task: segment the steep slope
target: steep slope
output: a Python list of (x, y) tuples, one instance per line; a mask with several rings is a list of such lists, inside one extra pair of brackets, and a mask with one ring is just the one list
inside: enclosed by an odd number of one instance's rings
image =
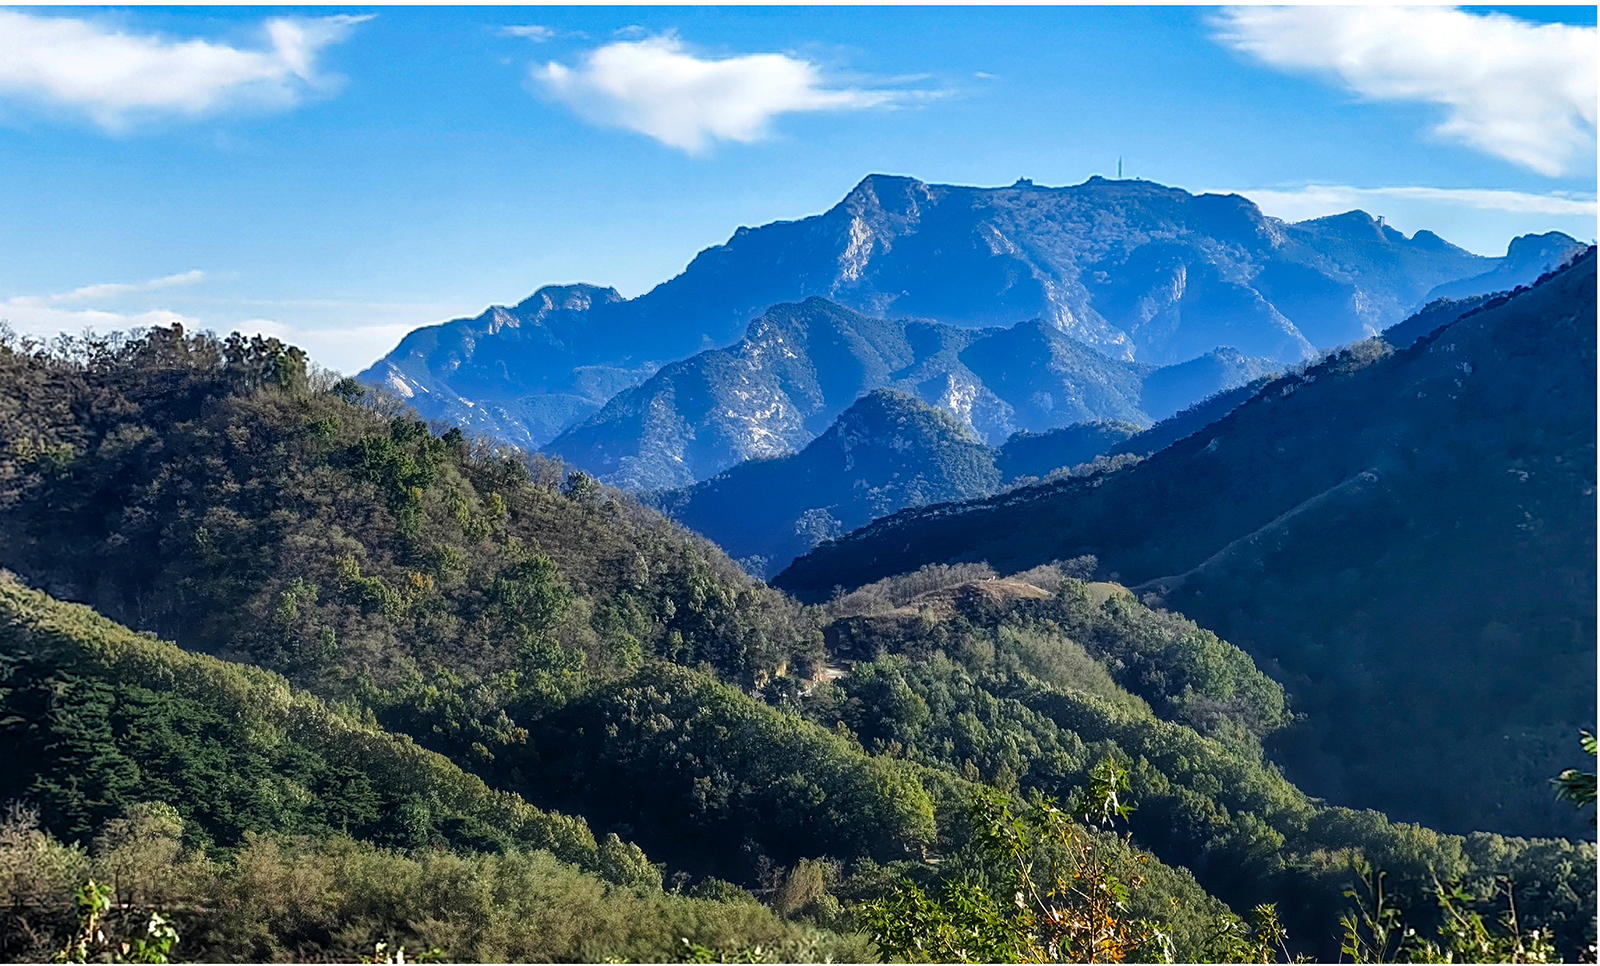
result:
[(1409, 239), (1359, 211), (1291, 226), (1265, 216), (1246, 198), (1189, 193), (1143, 181), (1090, 180), (1077, 186), (1050, 188), (1026, 182), (993, 189), (926, 184), (910, 178), (872, 175), (822, 215), (737, 231), (726, 243), (701, 251), (682, 274), (631, 300), (594, 286), (552, 286), (514, 307), (417, 330), (359, 377), (366, 383), (387, 386), (412, 402), (425, 418), (448, 418), (524, 445), (541, 445), (597, 407), (621, 383), (634, 384), (658, 365), (736, 340), (746, 324), (772, 305), (821, 295), (867, 315), (923, 317), (963, 327), (1002, 326), (1037, 317), (1074, 339), (1115, 357), (1161, 364), (1182, 362), (1220, 345), (1285, 362), (1374, 333), (1399, 320), (1437, 285), (1494, 270), (1497, 261), (1472, 255), (1425, 231)]
[(759, 576), (777, 572), (821, 540), (831, 539), (904, 507), (966, 499), (993, 493), (1001, 481), (992, 449), (976, 441), (954, 418), (902, 393), (879, 389), (854, 402), (828, 430), (796, 454), (769, 460), (746, 461), (694, 487), (661, 495), (659, 505), (679, 522), (712, 540)]
[(879, 387), (894, 388), (952, 414), (982, 441), (997, 443), (1019, 430), (1036, 432), (1098, 418), (1147, 424), (1192, 401), (1246, 380), (1269, 364), (1223, 349), (1167, 370), (1114, 359), (1094, 351), (1037, 319), (1006, 328), (968, 329), (919, 320), (886, 320), (859, 314), (819, 297), (773, 307), (752, 323), (745, 337), (730, 348), (709, 350), (667, 366), (639, 386), (618, 394), (603, 409), (551, 442), (545, 451), (612, 484), (637, 489), (680, 487), (704, 480), (743, 460), (776, 457), (800, 450), (863, 394)]
[(1278, 379), (1220, 421), (1122, 472), (1024, 490), (972, 504), (899, 514), (798, 560), (775, 583), (809, 598), (933, 561), (983, 560), (1012, 569), (1090, 552), (1105, 570), (1242, 645), (1279, 676), (1308, 720), (1279, 741), (1275, 752), (1291, 777), (1313, 794), (1454, 830), (1582, 834), (1577, 819), (1551, 802), (1543, 779), (1560, 770), (1560, 751), (1573, 731), (1592, 722), (1595, 649), (1595, 270), (1592, 250), (1572, 267), (1456, 321), (1436, 336), (1397, 353), (1381, 342), (1362, 343), (1299, 375)]

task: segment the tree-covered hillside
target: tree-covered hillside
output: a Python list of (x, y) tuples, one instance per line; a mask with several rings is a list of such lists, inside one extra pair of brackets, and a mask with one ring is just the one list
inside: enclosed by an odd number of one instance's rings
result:
[(169, 910), (204, 958), (353, 958), (386, 941), (464, 958), (866, 957), (857, 918), (913, 883), (935, 895), (964, 887), (1011, 905), (977, 811), (992, 788), (1021, 807), (1033, 792), (1081, 801), (1097, 775), (1127, 774), (1133, 819), (1083, 835), (1085, 870), (1115, 868), (1128, 890), (1115, 915), (1167, 937), (1138, 954), (1192, 961), (1240, 957), (1238, 914), (1257, 901), (1278, 902), (1296, 950), (1332, 956), (1357, 858), (1383, 866), (1410, 922), (1432, 929), (1430, 866), (1469, 889), (1511, 874), (1524, 923), (1553, 929), (1568, 956), (1592, 941), (1593, 845), (1446, 835), (1316, 803), (1265, 762), (1260, 742), (1292, 729), (1293, 701), (1244, 651), (1113, 586), (1081, 582), (1095, 565), (1084, 559), (992, 581), (970, 568), (934, 569), (807, 607), (749, 578), (718, 549), (621, 494), (547, 460), (431, 432), (396, 404), (312, 371), (297, 351), (274, 342), (156, 330), (134, 337), (0, 345), (0, 564), (40, 591), (88, 605), (132, 630), (8, 583), (0, 598), (0, 716), (24, 763), (6, 792), (22, 803), (1, 831), (8, 950), (52, 945), (71, 928), (71, 891), (130, 862), (120, 841), (139, 841), (155, 889), (117, 915)]
[(637, 847), (610, 835), (598, 842), (583, 820), (533, 809), (517, 795), (494, 789), (438, 754), (291, 688), (279, 675), (186, 652), (114, 624), (83, 606), (61, 604), (2, 575), (0, 581), (0, 736), (8, 753), (0, 799), (14, 804), (0, 823), (0, 952), (13, 961), (46, 958), (66, 944), (74, 893), (90, 876), (115, 885), (114, 928), (136, 927), (154, 910), (172, 918), (180, 933), (174, 954), (183, 960), (247, 961), (371, 955), (378, 942), (479, 960), (597, 959), (621, 954), (660, 961), (681, 955), (683, 940), (735, 950), (765, 944), (794, 957), (864, 954), (861, 941), (783, 922), (747, 897), (727, 902), (663, 893), (661, 872)]
[(979, 561), (1010, 570), (1084, 553), (1098, 556), (1102, 571), (1243, 646), (1286, 685), (1304, 720), (1270, 745), (1290, 776), (1317, 795), (1458, 831), (1585, 834), (1582, 821), (1551, 800), (1539, 777), (1557, 771), (1574, 733), (1593, 724), (1595, 643), (1595, 278), (1593, 250), (1533, 287), (1487, 302), (1434, 335), (1398, 351), (1380, 340), (1357, 344), (1306, 370), (1273, 381), (1215, 423), (1118, 472), (1062, 481), (957, 507), (904, 512), (802, 557), (776, 581), (807, 599), (930, 562)]
[(628, 670), (650, 653), (710, 664), (737, 680), (758, 682), (786, 664), (815, 663), (821, 652), (816, 628), (791, 601), (742, 575), (716, 548), (580, 475), (565, 478), (556, 463), (468, 443), (458, 432), (436, 436), (398, 407), (360, 405), (357, 385), (312, 386), (296, 349), (156, 331), (126, 344), (76, 345), (74, 358), (0, 351), (0, 561), (34, 585), (195, 649), (247, 659), (329, 695), (357, 698), (403, 692), (449, 717), (425, 696), (431, 690), (558, 694), (586, 675)]
[(1121, 585), (1083, 582), (1064, 573), (1093, 567), (1082, 559), (998, 580), (978, 565), (938, 566), (866, 586), (830, 602), (829, 644), (842, 656), (857, 656), (849, 674), (798, 699), (804, 715), (822, 724), (848, 728), (865, 745), (907, 761), (955, 771), (999, 787), (1066, 797), (1083, 785), (1093, 764), (1108, 753), (1131, 770), (1132, 838), (1168, 863), (1189, 869), (1206, 889), (1241, 912), (1260, 902), (1275, 902), (1301, 947), (1323, 962), (1339, 957), (1336, 919), (1354, 855), (1386, 871), (1394, 895), (1415, 927), (1427, 935), (1436, 908), (1423, 897), (1433, 874), (1463, 882), (1478, 897), (1490, 894), (1494, 876), (1510, 876), (1522, 891), (1516, 902), (1533, 901), (1548, 910), (1545, 925), (1559, 931), (1568, 956), (1593, 940), (1595, 900), (1593, 843), (1519, 839), (1484, 833), (1456, 836), (1391, 821), (1379, 813), (1334, 807), (1301, 793), (1264, 755), (1259, 739), (1294, 728), (1295, 707), (1245, 653), (1179, 615), (1149, 609)]

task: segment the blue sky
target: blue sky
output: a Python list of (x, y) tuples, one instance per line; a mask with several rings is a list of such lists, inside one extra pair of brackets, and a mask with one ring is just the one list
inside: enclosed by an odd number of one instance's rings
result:
[(1595, 238), (1595, 6), (1421, 9), (1122, 7), (35, 8), (0, 10), (0, 314), (21, 331), (104, 330), (177, 319), (202, 328), (268, 331), (305, 345), (321, 363), (352, 373), (382, 355), (410, 328), (520, 300), (542, 284), (585, 280), (636, 295), (679, 272), (699, 249), (722, 242), (738, 227), (822, 212), (872, 171), (958, 184), (1071, 184), (1116, 171), (1197, 191), (1236, 190), (1290, 221), (1361, 206), (1409, 233), (1425, 226), (1474, 251), (1498, 255), (1513, 234), (1559, 229), (1587, 241)]

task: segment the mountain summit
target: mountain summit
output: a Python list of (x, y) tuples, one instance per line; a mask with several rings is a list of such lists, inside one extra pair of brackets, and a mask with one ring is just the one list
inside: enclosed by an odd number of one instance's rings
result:
[(1436, 287), (1472, 277), (1493, 284), (1501, 260), (1475, 256), (1425, 231), (1409, 238), (1360, 211), (1294, 224), (1268, 217), (1243, 196), (1191, 193), (1146, 181), (1093, 178), (1079, 185), (1052, 188), (1021, 181), (1003, 189), (932, 185), (907, 177), (871, 175), (824, 214), (737, 231), (725, 244), (702, 250), (681, 274), (634, 299), (621, 299), (614, 290), (582, 285), (547, 287), (517, 306), (414, 331), (359, 378), (395, 390), (428, 418), (441, 418), (527, 446), (541, 446), (668, 362), (739, 339), (746, 325), (774, 304), (821, 296), (868, 315), (924, 318), (964, 327), (1007, 325), (1035, 318), (1113, 358), (1161, 365), (1187, 361), (1220, 345), (1287, 363), (1375, 333), (1401, 320)]

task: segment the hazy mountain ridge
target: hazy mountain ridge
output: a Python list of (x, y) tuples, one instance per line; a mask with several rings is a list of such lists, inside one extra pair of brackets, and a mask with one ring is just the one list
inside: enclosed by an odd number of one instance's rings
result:
[(551, 442), (545, 451), (614, 485), (638, 489), (674, 488), (700, 482), (744, 460), (770, 458), (798, 451), (823, 431), (864, 393), (891, 387), (952, 414), (982, 442), (996, 443), (1019, 431), (1040, 432), (1088, 420), (1111, 419), (1147, 425), (1176, 408), (1264, 372), (1272, 363), (1223, 349), (1178, 366), (1163, 368), (1108, 358), (1036, 319), (1006, 328), (963, 329), (925, 320), (887, 320), (857, 313), (819, 297), (773, 307), (751, 324), (747, 336), (731, 347), (711, 350), (666, 366), (639, 386), (618, 394), (600, 411)]
[(476, 318), (420, 328), (407, 335), (396, 349), (360, 375), (362, 381), (387, 389), (427, 416), (533, 449), (622, 390), (655, 370), (658, 364), (648, 360), (630, 365), (591, 365), (585, 341), (590, 314), (624, 301), (614, 289), (580, 284), (544, 287), (514, 307), (493, 306)]
[[(1594, 644), (1594, 258), (1592, 249), (1576, 265), (1512, 296), (1495, 299), (1404, 351), (1363, 343), (1299, 374), (1276, 380), (1219, 421), (1120, 473), (1023, 490), (976, 503), (900, 513), (798, 560), (775, 583), (809, 598), (930, 562), (983, 560), (1011, 569), (1092, 552), (1104, 568), (1246, 648), (1284, 681), (1311, 720), (1280, 740), (1287, 772), (1314, 794), (1446, 828), (1580, 834), (1574, 816), (1553, 806), (1532, 774), (1550, 766), (1568, 735), (1592, 717)], [(1412, 721), (1446, 721), (1471, 756), (1409, 733), (1438, 734)], [(1399, 777), (1427, 768), (1441, 777), (1437, 789), (1421, 794)], [(1485, 796), (1464, 799), (1447, 788), (1484, 788)]]
[(738, 231), (725, 243), (701, 251), (681, 274), (634, 299), (621, 299), (613, 290), (585, 285), (549, 286), (514, 308), (493, 307), (480, 316), (416, 330), (359, 378), (401, 394), (427, 418), (444, 418), (530, 447), (543, 444), (664, 363), (738, 340), (746, 324), (773, 305), (820, 295), (868, 315), (920, 317), (964, 327), (1008, 325), (1035, 317), (1110, 356), (1162, 364), (1191, 359), (1221, 344), (1288, 363), (1374, 333), (1400, 320), (1438, 285), (1491, 275), (1501, 261), (1472, 255), (1423, 230), (1409, 239), (1360, 211), (1291, 225), (1266, 216), (1241, 196), (1194, 195), (1148, 182), (1092, 180), (1054, 189), (1022, 181), (1003, 189), (930, 185), (905, 177), (871, 175), (826, 213)]
[(1429, 302), (1439, 298), (1469, 299), (1474, 296), (1509, 291), (1521, 286), (1531, 285), (1542, 275), (1580, 256), (1587, 246), (1561, 232), (1548, 232), (1542, 234), (1521, 236), (1511, 239), (1506, 255), (1484, 274), (1439, 285), (1428, 293), (1425, 300)]

